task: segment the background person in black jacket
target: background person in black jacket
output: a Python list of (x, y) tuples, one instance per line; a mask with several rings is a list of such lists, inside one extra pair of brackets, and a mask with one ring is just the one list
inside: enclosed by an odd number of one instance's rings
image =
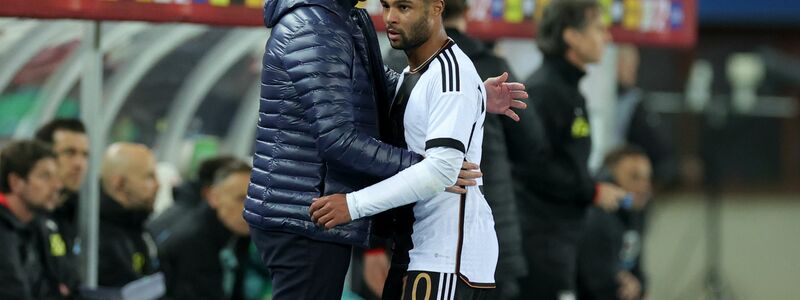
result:
[[(171, 299), (231, 299), (233, 286), (224, 287), (224, 281), (231, 281), (235, 285), (241, 285), (243, 282), (234, 282), (234, 268), (241, 268), (245, 262), (240, 257), (236, 257), (234, 249), (240, 239), (248, 234), (248, 226), (241, 215), (248, 186), (251, 167), (242, 161), (235, 160), (219, 168), (206, 197), (207, 202), (200, 203), (177, 222), (171, 230), (171, 234), (159, 246), (160, 265), (166, 277), (167, 285), (167, 296)], [(231, 258), (236, 259), (232, 264), (222, 263)]]
[(590, 209), (587, 219), (587, 228), (581, 243), (578, 268), (579, 278), (579, 299), (619, 299), (628, 300), (639, 299), (643, 296), (644, 276), (640, 263), (641, 257), (643, 225), (643, 210), (652, 194), (652, 166), (645, 152), (636, 146), (626, 145), (612, 151), (606, 156), (603, 169), (599, 174), (613, 181), (632, 194), (633, 204), (630, 209), (621, 209), (614, 213), (610, 213), (596, 207)]
[(89, 140), (83, 123), (77, 119), (54, 119), (37, 130), (35, 138), (52, 146), (52, 150), (56, 154), (59, 170), (58, 174), (63, 186), (54, 210), (46, 215), (56, 224), (48, 224), (47, 229), (60, 236), (66, 250), (63, 255), (54, 256), (61, 266), (59, 270), (60, 276), (64, 282), (68, 282), (71, 288), (76, 291), (80, 281), (78, 273), (78, 253), (76, 253), (75, 243), (77, 236), (78, 205), (80, 197), (79, 193), (88, 169)]
[[(527, 273), (527, 268), (522, 250), (522, 242), (517, 205), (515, 201), (511, 171), (511, 167), (507, 153), (506, 138), (502, 125), (500, 116), (487, 114), (484, 125), (483, 159), (481, 165), (481, 170), (483, 174), (483, 193), (492, 210), (498, 239), (500, 254), (495, 275), (497, 286), (494, 297), (498, 299), (511, 299), (519, 294), (518, 279)], [(466, 0), (446, 0), (443, 16), (446, 33), (470, 58), (474, 64), (481, 78), (485, 80), (497, 74), (508, 72), (510, 68), (505, 60), (495, 55), (480, 41), (466, 35), (467, 25), (466, 15), (468, 8)], [(515, 82), (516, 78), (510, 77), (509, 81)]]
[(144, 229), (144, 222), (152, 211), (158, 184), (155, 174), (155, 157), (144, 144), (116, 143), (110, 146), (105, 154), (101, 168), (102, 188), (100, 210), (100, 226), (98, 280), (99, 286), (119, 287), (152, 273), (157, 269), (157, 250), (151, 237)]
[(646, 92), (637, 87), (637, 79), (640, 59), (638, 49), (632, 45), (619, 45), (617, 63), (618, 100), (616, 104), (615, 126), (618, 145), (631, 144), (636, 145), (642, 148), (652, 162), (653, 166), (653, 178), (656, 188), (664, 188), (670, 185), (675, 181), (678, 163), (673, 143), (669, 137), (668, 130), (661, 121), (660, 115), (648, 109), (646, 102)]
[(518, 204), (522, 215), (523, 246), (528, 262), (528, 275), (521, 280), (522, 299), (558, 299), (575, 293), (577, 274), (578, 243), (583, 232), (587, 206), (596, 205), (610, 211), (616, 209), (625, 192), (612, 184), (595, 182), (589, 174), (588, 161), (591, 150), (591, 130), (585, 100), (577, 86), (588, 64), (599, 62), (610, 35), (602, 19), (597, 1), (583, 0), (559, 0), (553, 2), (546, 8), (539, 26), (537, 44), (544, 55), (543, 65), (529, 78), (526, 84), (534, 109), (522, 111), (520, 123), (505, 126), (508, 143)]
[(171, 234), (173, 228), (178, 222), (186, 217), (186, 212), (192, 210), (199, 205), (207, 202), (207, 196), (214, 181), (215, 174), (221, 167), (239, 161), (234, 156), (221, 155), (207, 159), (201, 162), (198, 167), (196, 177), (181, 184), (173, 189), (174, 204), (148, 221), (146, 225), (148, 231), (153, 237), (158, 245)]
[(62, 186), (58, 176), (56, 156), (45, 143), (31, 141), (18, 141), (8, 144), (0, 153), (0, 299), (60, 299), (72, 293), (65, 285), (59, 283), (49, 260), (47, 236), (39, 219), (39, 214), (53, 209)]
[(63, 184), (63, 188), (55, 209), (51, 214), (52, 219), (57, 223), (68, 247), (72, 246), (77, 235), (76, 227), (79, 192), (88, 169), (89, 141), (83, 123), (77, 119), (56, 119), (41, 127), (36, 133), (36, 139), (51, 145), (56, 155), (59, 169), (59, 177)]

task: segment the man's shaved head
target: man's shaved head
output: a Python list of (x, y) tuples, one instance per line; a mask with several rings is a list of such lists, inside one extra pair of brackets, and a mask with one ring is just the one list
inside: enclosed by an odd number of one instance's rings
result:
[(108, 148), (103, 158), (101, 173), (103, 187), (107, 193), (124, 207), (131, 209), (151, 210), (158, 187), (155, 175), (156, 160), (149, 148), (142, 144), (126, 143), (115, 143)]

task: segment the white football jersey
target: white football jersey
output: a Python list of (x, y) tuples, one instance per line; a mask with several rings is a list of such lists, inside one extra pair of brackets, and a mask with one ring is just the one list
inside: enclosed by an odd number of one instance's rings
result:
[[(405, 141), (409, 150), (422, 154), (428, 149), (438, 147), (449, 147), (463, 152), (467, 161), (480, 164), (481, 159), (484, 123), (486, 111), (486, 94), (484, 85), (472, 62), (451, 40), (439, 53), (412, 73), (409, 67), (405, 69), (398, 84), (398, 89), (392, 106), (393, 110), (403, 106), (397, 104), (407, 100), (402, 120)], [(498, 257), (498, 244), (491, 210), (479, 187), (483, 182), (478, 178), (478, 185), (467, 187), (466, 195), (443, 192), (433, 198), (419, 201), (414, 204), (413, 247), (409, 252), (410, 259), (409, 270), (459, 274), (459, 278), (474, 287), (494, 287), (494, 275)]]

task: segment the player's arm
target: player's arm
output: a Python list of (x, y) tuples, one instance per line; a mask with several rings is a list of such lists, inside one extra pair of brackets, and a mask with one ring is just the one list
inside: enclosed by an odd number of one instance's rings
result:
[[(428, 109), (429, 118), (427, 126), (425, 160), (405, 170), (390, 178), (364, 189), (345, 195), (338, 194), (319, 198), (311, 205), (310, 212), (313, 221), (328, 228), (360, 218), (374, 215), (381, 212), (418, 201), (434, 197), (456, 182), (472, 133), (476, 126), (483, 126), (476, 123), (477, 117), (484, 108), (483, 97), (478, 94), (459, 92), (441, 93), (430, 101)], [(433, 82), (437, 88), (442, 85)]]
[[(326, 26), (322, 20), (312, 21), (303, 28), (299, 29), (288, 42), (283, 60), (287, 72), (305, 110), (305, 118), (310, 124), (321, 157), (328, 163), (369, 175), (386, 178), (422, 160), (422, 156), (407, 150), (382, 143), (374, 138), (358, 130), (353, 122), (355, 110), (351, 101), (355, 96), (351, 76), (353, 52), (350, 37), (336, 30), (336, 26)], [(327, 37), (322, 40), (319, 36)]]

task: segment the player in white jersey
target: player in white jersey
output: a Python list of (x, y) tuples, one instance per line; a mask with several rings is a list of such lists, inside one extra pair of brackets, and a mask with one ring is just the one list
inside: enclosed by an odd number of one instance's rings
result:
[(444, 7), (443, 0), (382, 0), (390, 45), (407, 53), (409, 64), (399, 82), (397, 92), (390, 108), (393, 136), (389, 142), (425, 155), (425, 160), (388, 179), (362, 190), (345, 195), (330, 195), (316, 200), (311, 207), (312, 220), (328, 228), (360, 218), (374, 215), (393, 208), (404, 207), (412, 211), (413, 225), (408, 254), (410, 260), (403, 295), (404, 299), (481, 299), (494, 284), (494, 275), (498, 254), (498, 245), (491, 211), (478, 186), (466, 186), (466, 194), (445, 193), (445, 188), (455, 184), (462, 163), (466, 160), (480, 164), (486, 106), (486, 94), (481, 80), (471, 61), (445, 33), (441, 17)]

